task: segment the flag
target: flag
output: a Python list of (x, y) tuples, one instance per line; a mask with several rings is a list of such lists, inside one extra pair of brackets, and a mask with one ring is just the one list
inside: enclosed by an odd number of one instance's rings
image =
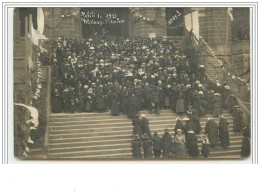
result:
[(43, 34), (44, 28), (44, 16), (43, 9), (41, 8), (37, 8), (37, 23), (38, 29), (37, 30), (42, 34)]
[(31, 24), (30, 29), (30, 33), (28, 34), (28, 38), (30, 38), (33, 44), (38, 46), (38, 37), (33, 27), (33, 24)]
[(28, 64), (30, 70), (33, 66), (32, 57), (30, 52), (28, 58)]
[(233, 13), (232, 15), (233, 8), (228, 8), (227, 10), (227, 14), (228, 14), (231, 20), (232, 22), (233, 20)]
[(33, 44), (38, 46), (38, 40), (41, 39), (48, 39), (41, 33), (43, 33), (44, 27), (44, 16), (42, 8), (37, 8), (37, 22), (38, 28), (36, 31), (33, 27), (33, 24), (31, 24), (30, 29), (31, 34), (28, 34), (28, 38), (30, 38)]
[(186, 30), (187, 29), (190, 33), (191, 29), (193, 33), (198, 40), (199, 40), (199, 23), (198, 14), (198, 10), (194, 11), (193, 11), (189, 13), (184, 16)]

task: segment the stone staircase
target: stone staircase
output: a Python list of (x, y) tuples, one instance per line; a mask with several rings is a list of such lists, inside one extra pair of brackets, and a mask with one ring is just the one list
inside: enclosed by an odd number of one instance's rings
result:
[(208, 63), (204, 64), (206, 68), (206, 73), (210, 79), (215, 80), (223, 80), (221, 79), (223, 76), (223, 71), (222, 67), (219, 66), (219, 64), (218, 60), (213, 58), (214, 57), (208, 56), (204, 58), (204, 60), (205, 58), (207, 62)]
[[(51, 114), (50, 121), (49, 148), (49, 153), (47, 158), (52, 159), (103, 159), (107, 160), (112, 159), (131, 159), (132, 157), (131, 149), (132, 133), (133, 127), (130, 119), (128, 119), (125, 115), (115, 116), (111, 116), (109, 111), (105, 113), (83, 113), (67, 114), (65, 113)], [(242, 133), (233, 133), (232, 130), (233, 126), (232, 122), (232, 118), (228, 112), (224, 112), (224, 117), (228, 119), (229, 124), (230, 138), (231, 144), (228, 148), (224, 149), (220, 146), (210, 150), (210, 158), (240, 158), (240, 152), (242, 140)], [(173, 129), (177, 115), (170, 110), (163, 110), (160, 115), (148, 114), (148, 111), (142, 111), (150, 121), (150, 128), (153, 134), (156, 130), (161, 137), (164, 132), (164, 128), (168, 128)], [(205, 125), (208, 117), (212, 118), (218, 123), (218, 118), (207, 115), (200, 119), (203, 131), (200, 133), (204, 133)], [(199, 149), (201, 152), (201, 145), (199, 142)], [(198, 138), (200, 140), (199, 135)]]

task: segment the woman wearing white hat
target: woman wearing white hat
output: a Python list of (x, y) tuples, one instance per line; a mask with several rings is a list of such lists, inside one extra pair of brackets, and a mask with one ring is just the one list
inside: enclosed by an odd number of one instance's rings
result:
[(174, 139), (175, 153), (175, 157), (178, 158), (185, 158), (186, 156), (185, 138), (186, 137), (182, 134), (182, 130), (180, 129), (177, 130), (177, 136), (176, 134)]

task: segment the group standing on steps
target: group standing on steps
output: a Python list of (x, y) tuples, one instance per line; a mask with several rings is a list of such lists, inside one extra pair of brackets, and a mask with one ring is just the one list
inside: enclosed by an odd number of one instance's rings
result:
[[(205, 127), (205, 132), (206, 133), (202, 134), (198, 131), (194, 131), (195, 127), (194, 123), (192, 120), (191, 113), (189, 111), (188, 117), (182, 119), (178, 118), (176, 120), (175, 127), (171, 129), (164, 129), (164, 134), (160, 137), (157, 131), (153, 132), (153, 137), (149, 126), (149, 122), (144, 114), (138, 115), (132, 120), (133, 128), (132, 153), (132, 157), (135, 159), (143, 159), (141, 158), (150, 159), (157, 159), (161, 158), (165, 159), (172, 158), (202, 158), (200, 157), (208, 158), (210, 155), (210, 149), (219, 146), (226, 148), (230, 145), (230, 141), (228, 127), (229, 124), (222, 114), (219, 117), (218, 125), (212, 118), (208, 118)], [(240, 125), (240, 129), (245, 134), (241, 148), (241, 156), (244, 157), (248, 156), (250, 153), (250, 135), (249, 137), (250, 132), (248, 128), (244, 129)], [(199, 150), (198, 144), (201, 143), (201, 153)], [(233, 130), (236, 132), (237, 128)]]

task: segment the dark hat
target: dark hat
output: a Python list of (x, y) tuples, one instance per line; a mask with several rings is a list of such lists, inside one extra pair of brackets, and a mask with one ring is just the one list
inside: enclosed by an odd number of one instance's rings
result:
[(143, 136), (143, 138), (149, 138), (147, 133), (144, 133)]

